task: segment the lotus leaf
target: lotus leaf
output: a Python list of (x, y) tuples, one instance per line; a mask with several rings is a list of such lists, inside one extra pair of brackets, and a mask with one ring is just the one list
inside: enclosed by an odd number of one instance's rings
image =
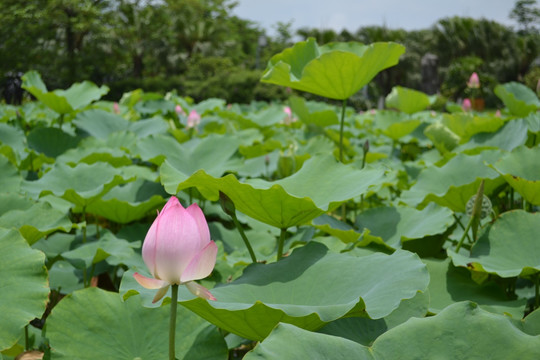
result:
[(306, 41), (296, 43), (293, 47), (287, 49), (271, 58), (261, 80), (261, 81), (289, 87), (333, 99), (344, 100), (354, 94), (370, 81), (381, 71), (396, 64), (405, 50), (404, 46), (394, 43), (375, 43), (368, 45), (355, 42), (343, 43), (334, 43), (318, 46), (314, 39), (310, 38)]
[[(96, 288), (88, 288), (70, 294), (55, 307), (47, 322), (47, 335), (51, 345), (53, 359), (94, 359), (98, 358), (115, 360), (136, 359), (163, 359), (167, 358), (169, 307), (152, 309), (141, 307), (139, 296), (134, 296), (123, 303), (118, 294), (109, 292)], [(186, 360), (227, 360), (227, 345), (216, 328), (187, 310), (179, 308), (177, 317), (176, 344), (176, 358)]]

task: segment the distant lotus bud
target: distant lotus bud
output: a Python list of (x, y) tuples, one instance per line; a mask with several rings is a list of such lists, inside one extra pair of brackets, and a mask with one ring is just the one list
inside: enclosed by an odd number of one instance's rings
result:
[(376, 110), (375, 109), (372, 109), (368, 112), (372, 115), (375, 115), (376, 114)]
[(201, 117), (197, 112), (196, 110), (191, 110), (191, 111), (187, 119), (187, 128), (192, 128), (196, 126), (200, 123), (201, 119)]
[(233, 202), (227, 195), (220, 191), (219, 194), (219, 199), (220, 205), (224, 212), (228, 215), (234, 218), (236, 215), (236, 211), (235, 206)]
[(289, 86), (288, 88), (287, 86), (286, 91), (288, 94), (292, 93), (292, 90)]
[(113, 106), (113, 110), (115, 114), (119, 114), (120, 112), (120, 110), (118, 102), (115, 102)]
[(471, 111), (472, 107), (472, 104), (470, 99), (466, 98), (463, 101), (462, 107), (464, 111)]
[(475, 72), (473, 72), (469, 79), (468, 83), (467, 81), (467, 85), (469, 88), (473, 88), (477, 89), (480, 88), (480, 81), (477, 73)]
[(283, 110), (286, 115), (283, 121), (285, 123), (283, 124), (289, 125), (297, 120), (294, 118), (292, 116), (292, 111), (290, 107), (289, 106), (285, 106), (283, 109)]
[(363, 149), (365, 155), (368, 151), (369, 153), (370, 143), (369, 145), (369, 140), (367, 140), (364, 142)]
[(175, 107), (175, 111), (177, 114), (178, 115), (185, 115), (185, 113), (181, 106), (180, 105), (176, 105)]
[(498, 109), (495, 113), (495, 117), (499, 117), (500, 119), (501, 115), (501, 111)]

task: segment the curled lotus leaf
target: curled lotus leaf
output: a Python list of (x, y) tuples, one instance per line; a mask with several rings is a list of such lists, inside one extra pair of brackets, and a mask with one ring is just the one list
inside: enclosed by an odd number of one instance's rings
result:
[(306, 41), (296, 43), (293, 47), (287, 49), (271, 58), (264, 73), (261, 81), (288, 87), (334, 99), (343, 100), (348, 98), (359, 90), (376, 76), (380, 71), (397, 64), (399, 58), (405, 51), (405, 47), (399, 44), (390, 42), (382, 42), (366, 45), (357, 42), (337, 43), (330, 43), (322, 46), (318, 46), (315, 39), (311, 38)]

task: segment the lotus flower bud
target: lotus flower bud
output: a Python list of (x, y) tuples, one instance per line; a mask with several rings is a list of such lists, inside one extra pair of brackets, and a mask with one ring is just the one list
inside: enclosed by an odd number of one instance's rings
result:
[(113, 107), (113, 111), (115, 114), (119, 114), (120, 112), (120, 110), (118, 102), (114, 102)]
[(469, 79), (468, 83), (467, 81), (467, 85), (469, 88), (473, 88), (477, 89), (480, 88), (480, 81), (477, 73), (475, 72), (473, 72)]
[(201, 117), (196, 110), (191, 110), (191, 111), (187, 119), (187, 128), (192, 128), (196, 126), (200, 123), (201, 119)]
[(185, 115), (185, 113), (181, 106), (180, 105), (176, 105), (175, 107), (175, 111), (178, 116), (183, 115)]
[(466, 98), (463, 101), (462, 107), (464, 111), (471, 111), (472, 107), (472, 104), (470, 99)]
[(167, 292), (171, 284), (185, 285), (195, 295), (206, 299), (215, 300), (211, 293), (205, 288), (193, 281), (209, 276), (215, 266), (218, 247), (211, 239), (208, 226), (203, 213), (197, 204), (193, 204), (185, 210), (176, 197), (171, 197), (151, 226), (145, 238), (142, 250), (143, 259), (153, 278), (146, 277), (138, 273), (133, 274), (139, 284), (148, 289), (159, 289), (154, 298), (153, 302), (159, 301)]

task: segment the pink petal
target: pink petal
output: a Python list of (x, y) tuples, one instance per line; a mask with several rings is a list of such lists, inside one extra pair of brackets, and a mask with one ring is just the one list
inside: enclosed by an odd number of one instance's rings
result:
[(185, 284), (189, 291), (196, 296), (204, 299), (216, 301), (217, 299), (211, 294), (209, 290), (202, 286), (192, 281)]
[(135, 279), (139, 284), (145, 288), (150, 289), (158, 289), (163, 288), (163, 287), (168, 285), (168, 283), (162, 280), (161, 280), (154, 278), (150, 278), (142, 275), (136, 272), (133, 275)]
[(202, 211), (198, 205), (195, 203), (191, 205), (185, 210), (192, 216), (192, 218), (196, 221), (202, 243), (202, 246), (206, 246), (209, 241), (210, 243), (210, 234), (207, 222), (205, 217)]
[(155, 303), (162, 299), (167, 293), (170, 286), (168, 285), (164, 287), (159, 289), (156, 293), (152, 301), (152, 303)]
[(194, 280), (202, 279), (210, 275), (215, 265), (218, 248), (214, 241), (212, 241), (197, 254), (192, 259), (188, 265), (182, 273), (180, 278), (181, 282), (188, 282)]

